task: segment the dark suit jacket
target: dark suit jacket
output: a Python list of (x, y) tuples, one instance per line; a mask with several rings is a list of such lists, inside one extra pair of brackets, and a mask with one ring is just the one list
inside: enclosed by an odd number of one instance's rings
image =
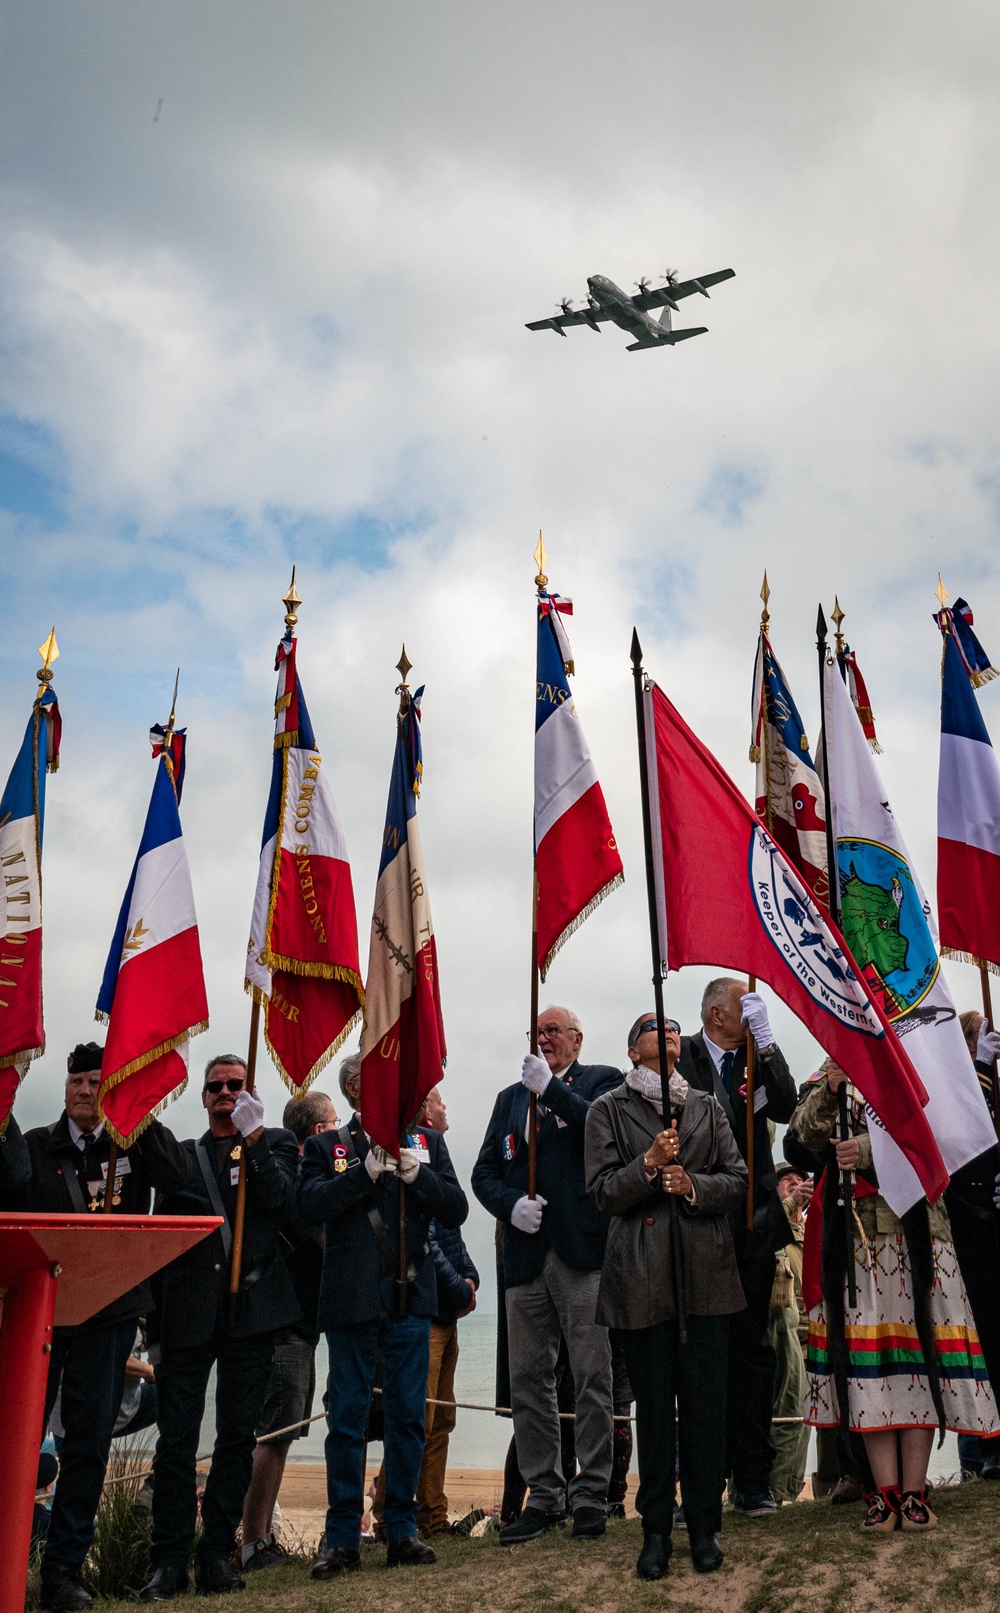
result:
[(598, 1096), (619, 1086), (624, 1081), (621, 1071), (605, 1065), (582, 1065), (576, 1060), (561, 1079), (551, 1079), (539, 1104), (546, 1111), (537, 1136), (537, 1193), (547, 1200), (538, 1234), (523, 1233), (510, 1224), (511, 1211), (528, 1189), (528, 1145), (524, 1135), (529, 1108), (529, 1091), (520, 1081), (500, 1092), (471, 1178), (473, 1192), (489, 1213), (504, 1223), (504, 1285), (507, 1290), (538, 1277), (549, 1245), (570, 1268), (598, 1270), (602, 1264), (609, 1222), (588, 1197), (585, 1178), (584, 1133), (591, 1104)]
[[(110, 1139), (105, 1130), (93, 1147), (93, 1157), (89, 1162), (72, 1141), (65, 1110), (52, 1127), (35, 1127), (24, 1136), (31, 1162), (31, 1178), (17, 1190), (15, 1207), (28, 1211), (59, 1214), (78, 1213), (63, 1172), (74, 1171), (86, 1210), (94, 1203), (94, 1213), (103, 1213), (103, 1178), (100, 1167), (109, 1159)], [(120, 1204), (114, 1207), (121, 1214), (149, 1214), (153, 1191), (175, 1191), (183, 1188), (191, 1176), (191, 1163), (181, 1143), (159, 1122), (154, 1120), (131, 1146), (119, 1154), (119, 1168), (127, 1160), (128, 1170), (121, 1175)], [(153, 1302), (149, 1283), (143, 1281), (80, 1325), (85, 1330), (149, 1313)], [(92, 1190), (101, 1181), (100, 1193)]]
[[(314, 1226), (325, 1223), (324, 1249), (317, 1325), (325, 1331), (375, 1320), (383, 1314), (396, 1314), (399, 1240), (399, 1182), (395, 1173), (384, 1172), (373, 1182), (364, 1164), (371, 1144), (356, 1114), (349, 1123), (350, 1143), (345, 1156), (334, 1151), (345, 1146), (337, 1130), (306, 1139), (298, 1188), (298, 1212), (303, 1222)], [(459, 1227), (468, 1215), (468, 1201), (457, 1180), (443, 1136), (428, 1130), (420, 1132), (429, 1156), (405, 1191), (407, 1259), (414, 1272), (408, 1295), (409, 1315), (435, 1317), (438, 1307), (435, 1265), (428, 1252), (428, 1232), (432, 1218), (443, 1227)], [(393, 1256), (389, 1271), (371, 1217), (374, 1211), (380, 1219)]]
[(467, 1250), (459, 1228), (449, 1229), (434, 1221), (429, 1230), (430, 1255), (435, 1265), (438, 1307), (435, 1321), (442, 1327), (451, 1326), (457, 1319), (458, 1313), (467, 1309), (470, 1302), (470, 1284), (473, 1291), (478, 1288), (480, 1280), (478, 1271)]
[[(796, 1107), (797, 1091), (781, 1049), (775, 1046), (766, 1060), (758, 1052), (755, 1062), (755, 1089), (766, 1094), (766, 1102), (755, 1110), (753, 1122), (754, 1156), (754, 1229), (748, 1232), (742, 1210), (732, 1218), (738, 1256), (743, 1262), (769, 1255), (789, 1242), (787, 1218), (776, 1191), (776, 1175), (767, 1122), (787, 1123)], [(743, 1159), (747, 1157), (747, 1120), (745, 1095), (746, 1065), (745, 1045), (736, 1050), (731, 1085), (731, 1095), (727, 1096), (705, 1042), (703, 1031), (682, 1039), (677, 1071), (695, 1088), (713, 1093), (724, 1109)]]
[[(246, 1152), (246, 1203), (240, 1297), (235, 1318), (228, 1316), (229, 1265), (221, 1229), (199, 1242), (163, 1270), (160, 1286), (159, 1334), (162, 1349), (205, 1344), (221, 1326), (238, 1338), (256, 1335), (296, 1323), (301, 1313), (279, 1244), (279, 1230), (291, 1200), (298, 1163), (298, 1144), (290, 1131), (267, 1128), (251, 1147), (238, 1136), (222, 1139), (226, 1145), (219, 1162), (210, 1130), (200, 1140), (208, 1151), (230, 1228), (234, 1221), (238, 1187), (230, 1180), (234, 1164), (230, 1151), (238, 1145)], [(155, 1212), (163, 1215), (216, 1215), (197, 1160), (195, 1140), (182, 1144), (191, 1164), (191, 1177), (182, 1190), (157, 1195)]]
[(0, 1210), (19, 1209), (18, 1199), (20, 1190), (30, 1180), (31, 1164), (27, 1145), (16, 1120), (11, 1113), (5, 1128), (0, 1134)]

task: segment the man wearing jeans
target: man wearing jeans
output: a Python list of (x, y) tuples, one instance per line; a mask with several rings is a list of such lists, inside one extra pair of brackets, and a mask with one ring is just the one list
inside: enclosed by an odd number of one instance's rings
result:
[[(490, 1214), (504, 1222), (504, 1275), (512, 1405), (518, 1467), (531, 1492), (523, 1515), (501, 1531), (500, 1542), (514, 1546), (563, 1524), (567, 1502), (573, 1514), (573, 1537), (593, 1538), (604, 1534), (612, 1456), (611, 1356), (607, 1329), (594, 1323), (608, 1221), (587, 1198), (584, 1167), (584, 1131), (592, 1100), (622, 1084), (623, 1074), (613, 1067), (578, 1063), (583, 1034), (578, 1018), (565, 1007), (549, 1007), (538, 1016), (539, 1056), (525, 1058), (520, 1081), (500, 1092), (472, 1177), (473, 1191)], [(578, 1471), (567, 1488), (563, 1474), (555, 1377), (561, 1337), (565, 1339), (576, 1392), (576, 1452)], [(528, 1133), (530, 1092), (538, 1097), (537, 1197), (528, 1198)]]
[[(447, 1229), (462, 1225), (469, 1207), (456, 1178), (443, 1137), (428, 1129), (411, 1133), (398, 1161), (370, 1142), (356, 1113), (347, 1126), (306, 1140), (298, 1196), (299, 1217), (306, 1225), (324, 1225), (324, 1252), (317, 1325), (327, 1333), (330, 1368), (326, 1453), (328, 1504), (325, 1538), (312, 1576), (321, 1580), (359, 1567), (367, 1423), (378, 1356), (381, 1351), (386, 1491), (387, 1566), (413, 1566), (436, 1562), (435, 1552), (417, 1537), (415, 1493), (424, 1445), (424, 1415), (428, 1375), (430, 1320), (438, 1311), (435, 1267), (426, 1250), (431, 1219)], [(405, 1183), (407, 1276), (404, 1307), (399, 1302), (399, 1181)]]

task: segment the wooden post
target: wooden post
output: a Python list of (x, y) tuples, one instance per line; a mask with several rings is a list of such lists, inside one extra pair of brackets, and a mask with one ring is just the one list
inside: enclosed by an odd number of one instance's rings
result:
[[(529, 1047), (531, 1054), (538, 1055), (537, 1027), (539, 994), (539, 975), (537, 959), (537, 872), (533, 872), (532, 888), (532, 932)], [(537, 1169), (537, 1095), (533, 1090), (529, 1095), (528, 1170), (528, 1198), (536, 1199)]]
[(112, 1139), (109, 1148), (109, 1153), (102, 1208), (102, 1213), (107, 1214), (111, 1213), (113, 1208), (114, 1183), (119, 1155), (118, 1144)]
[[(242, 1257), (245, 1221), (246, 1191), (246, 1144), (244, 1139), (240, 1152), (236, 1205), (234, 1216), (229, 1293), (232, 1305), (239, 1292), (242, 1272)], [(248, 1054), (246, 1068), (246, 1090), (251, 1093), (254, 1089), (260, 1015), (260, 1004), (254, 995), (251, 1011)]]

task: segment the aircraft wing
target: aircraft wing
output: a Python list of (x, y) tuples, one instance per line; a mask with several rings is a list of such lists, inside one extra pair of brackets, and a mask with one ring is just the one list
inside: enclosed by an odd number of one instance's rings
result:
[(668, 345), (672, 346), (680, 342), (698, 335), (707, 333), (707, 327), (696, 327), (666, 333), (661, 337), (654, 339), (641, 339), (626, 346), (626, 351), (634, 351), (652, 348), (656, 348)]
[(693, 279), (654, 289), (636, 296), (631, 299), (634, 306), (644, 311), (660, 308), (696, 293), (707, 295), (708, 288), (735, 276), (735, 271), (730, 268)]
[(530, 330), (552, 330), (561, 335), (565, 334), (563, 326), (589, 325), (594, 329), (599, 322), (607, 321), (610, 316), (602, 308), (588, 308), (584, 310), (574, 310), (567, 314), (561, 313), (539, 321), (527, 323), (526, 328)]

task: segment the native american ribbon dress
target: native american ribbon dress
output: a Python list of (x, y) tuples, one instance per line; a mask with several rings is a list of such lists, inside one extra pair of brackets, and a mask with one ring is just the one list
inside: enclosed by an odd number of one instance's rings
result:
[[(878, 1191), (854, 1199), (856, 1220), (854, 1246), (858, 1306), (853, 1309), (844, 1301), (849, 1427), (857, 1432), (916, 1427), (934, 1428), (939, 1424), (916, 1325), (913, 1275), (903, 1226)], [(955, 1252), (943, 1200), (928, 1208), (932, 1272), (930, 1314), (946, 1427), (955, 1432), (989, 1436), (1000, 1432), (1000, 1420)], [(810, 1303), (805, 1422), (814, 1427), (838, 1426), (841, 1417), (828, 1346), (827, 1316), (824, 1302), (813, 1295)], [(801, 1143), (819, 1153), (825, 1152), (837, 1119), (837, 1100), (824, 1077), (812, 1086), (793, 1116), (791, 1126)], [(852, 1105), (853, 1129), (862, 1149), (857, 1169), (871, 1176), (871, 1147), (862, 1105)]]

